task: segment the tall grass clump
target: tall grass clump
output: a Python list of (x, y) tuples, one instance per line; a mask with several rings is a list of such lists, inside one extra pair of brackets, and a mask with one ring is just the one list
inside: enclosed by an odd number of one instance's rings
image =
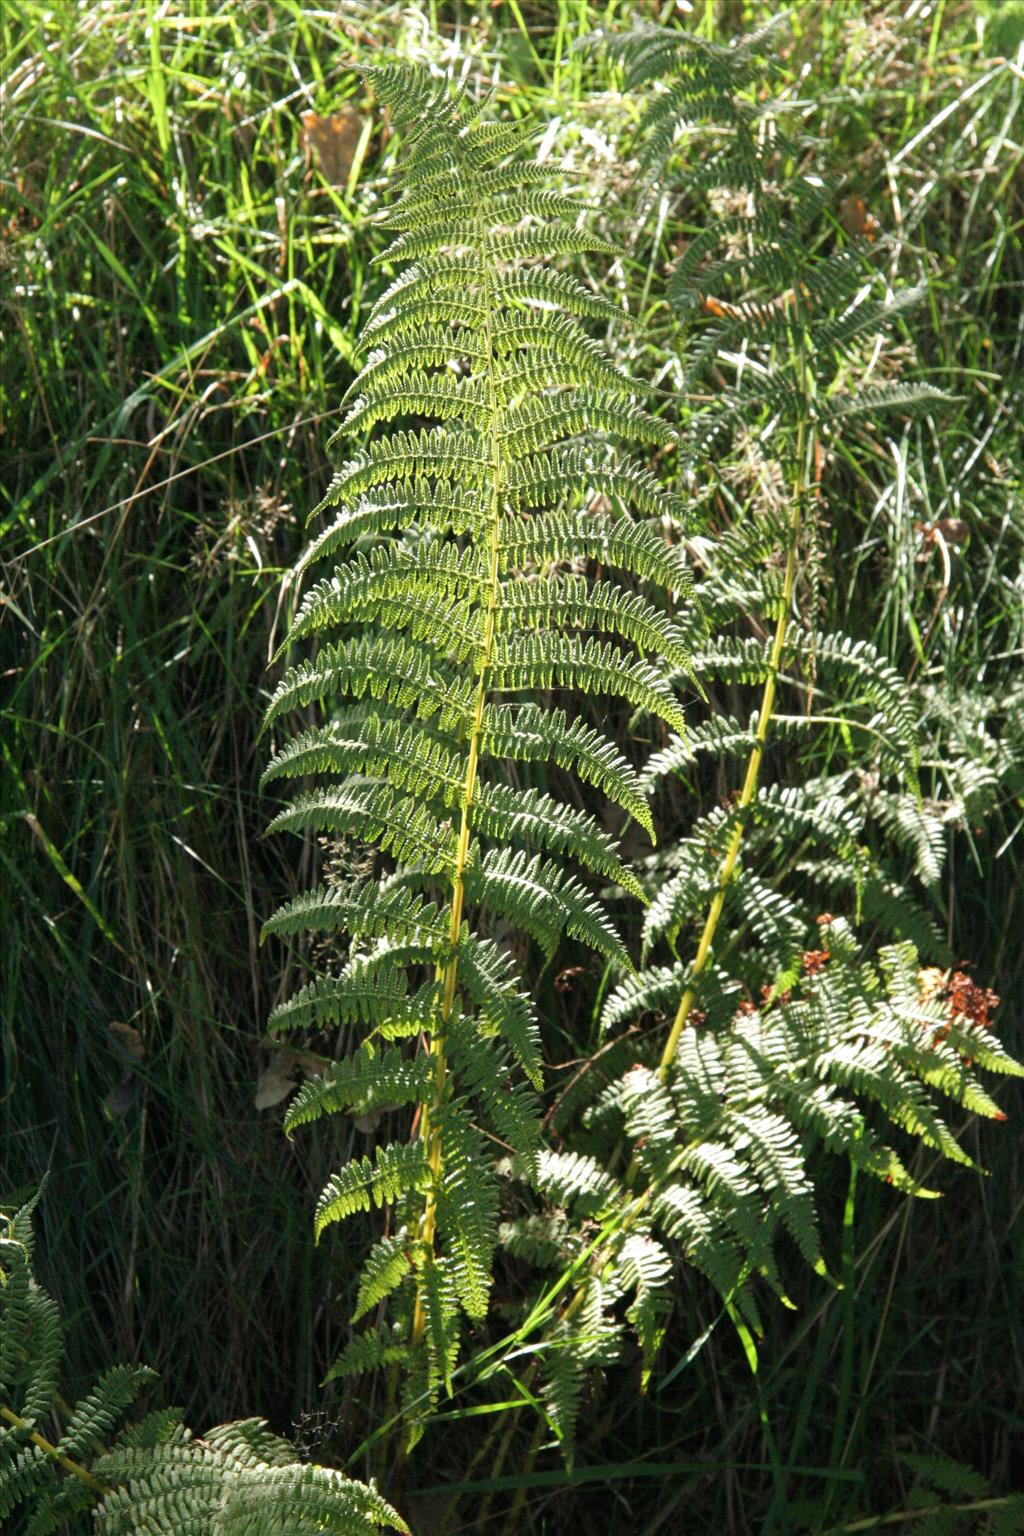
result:
[(324, 1173), (283, 1145), (267, 1108), (298, 1068), (260, 1050), (261, 1025), (279, 980), (254, 959), (262, 892), (283, 879), (275, 852), (262, 843), (256, 788), (260, 676), (278, 626), (278, 575), (295, 553), (297, 516), (322, 476), (322, 424), (350, 375), (350, 341), (369, 249), (352, 243), (372, 194), (365, 184), (377, 145), (342, 64), (362, 13), (337, 30), (297, 6), (200, 6), (170, 18), (164, 7), (29, 6), (4, 9), (4, 651), (5, 1104), (3, 1162), (6, 1194), (26, 1194), (49, 1166), (52, 1191), (40, 1213), (45, 1267), (59, 1263), (73, 1365), (92, 1370), (113, 1352), (169, 1363), (198, 1417), (214, 1419), (252, 1402), (284, 1424), (310, 1403), (323, 1344), (328, 1273), (305, 1244), (302, 1188)]

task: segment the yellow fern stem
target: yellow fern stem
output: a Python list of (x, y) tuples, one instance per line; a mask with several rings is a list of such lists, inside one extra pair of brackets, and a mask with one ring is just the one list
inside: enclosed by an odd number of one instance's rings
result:
[[(439, 1108), (448, 1072), (443, 1033), (454, 1007), (458, 973), (457, 945), (461, 926), (465, 889), (465, 870), (469, 852), (471, 809), (476, 788), (488, 675), (492, 663), (499, 591), (502, 458), (492, 328), (490, 272), (485, 273), (486, 366), (491, 425), (491, 460), (492, 482), (488, 598), (461, 811), (461, 821), (453, 877), (449, 938), (452, 954), (437, 976), (442, 985), (440, 1027), (431, 1040), (430, 1049), (435, 1058), (434, 1105)], [(440, 1126), (432, 1123), (429, 1106), (425, 1104), (421, 1122), (421, 1137), (428, 1146), (428, 1161), (432, 1176), (432, 1188), (427, 1197), (420, 1229), (420, 1240), (432, 1259), (437, 1215), (437, 1190), (440, 1182), (442, 1162), (442, 1138)], [(417, 1289), (411, 1335), (413, 1347), (420, 1342), (426, 1325), (422, 1284)]]
[(67, 1471), (76, 1477), (98, 1495), (102, 1495), (110, 1491), (83, 1466), (71, 1458), (61, 1454), (53, 1444), (35, 1430), (30, 1430), (29, 1423), (6, 1405), (0, 1403), (0, 1415), (16, 1428), (29, 1431), (29, 1439), (51, 1459), (55, 1460)]
[(748, 811), (756, 795), (761, 765), (774, 706), (777, 681), (794, 594), (802, 506), (803, 434), (801, 430), (797, 448), (798, 470), (788, 531), (788, 547), (781, 600), (760, 704), (754, 741), (736, 811), (735, 826), (719, 871), (715, 889), (690, 973), (691, 979), (681, 999), (661, 1056), (658, 1071), (659, 1080), (664, 1083), (668, 1078), (681, 1035), (690, 1018), (696, 994), (694, 982), (707, 964), (723, 909), (729, 885), (734, 873), (748, 819)]

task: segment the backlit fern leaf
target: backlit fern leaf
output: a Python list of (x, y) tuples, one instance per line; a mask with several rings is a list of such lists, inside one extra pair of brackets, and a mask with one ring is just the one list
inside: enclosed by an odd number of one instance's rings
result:
[(643, 889), (636, 876), (618, 859), (613, 839), (603, 832), (595, 818), (585, 811), (568, 806), (545, 793), (535, 790), (513, 790), (509, 785), (500, 784), (480, 784), (476, 801), (476, 819), (481, 832), (494, 840), (514, 840), (569, 856), (583, 868), (611, 880), (641, 901), (645, 899)]
[(87, 1459), (93, 1454), (97, 1443), (102, 1444), (110, 1438), (125, 1413), (135, 1402), (142, 1388), (156, 1379), (156, 1374), (146, 1367), (119, 1365), (105, 1371), (90, 1392), (76, 1404), (65, 1429), (57, 1444), (59, 1454), (79, 1460)]
[(376, 1147), (375, 1157), (354, 1158), (330, 1178), (318, 1200), (315, 1221), (315, 1231), (318, 1238), (327, 1225), (342, 1220), (358, 1211), (395, 1202), (399, 1196), (413, 1191), (424, 1192), (431, 1186), (432, 1176), (422, 1145), (411, 1143)]
[(532, 703), (523, 703), (515, 707), (491, 705), (484, 711), (483, 738), (493, 755), (507, 757), (519, 762), (551, 762), (570, 771), (626, 810), (645, 829), (653, 836), (653, 822), (641, 780), (614, 744), (579, 716), (571, 721), (562, 710), (544, 710)]
[(508, 922), (533, 934), (544, 950), (552, 955), (563, 932), (582, 941), (608, 959), (628, 966), (628, 956), (616, 932), (597, 901), (574, 878), (559, 871), (556, 865), (521, 850), (489, 851), (479, 869), (467, 876), (467, 884), (483, 905), (501, 914)]
[[(934, 886), (945, 848), (941, 820), (918, 795), (921, 724), (917, 698), (878, 651), (861, 638), (825, 632), (798, 617), (805, 582), (812, 611), (818, 605), (816, 532), (826, 505), (822, 482), (832, 446), (856, 433), (859, 418), (932, 412), (943, 398), (932, 388), (876, 369), (878, 340), (899, 325), (915, 295), (893, 293), (874, 256), (869, 220), (861, 237), (841, 238), (835, 180), (819, 174), (793, 108), (770, 98), (776, 24), (728, 46), (646, 24), (608, 42), (632, 89), (657, 79), (660, 89), (646, 93), (639, 130), (641, 166), (666, 198), (682, 165), (690, 204), (705, 205), (667, 286), (684, 344), (674, 368), (685, 405), (679, 445), (685, 470), (716, 481), (722, 534), (688, 535), (680, 517), (656, 532), (682, 535), (704, 570), (699, 592), (710, 638), (682, 622), (697, 674), (731, 695), (751, 685), (761, 694), (757, 714), (712, 719), (678, 734), (650, 760), (640, 782), (676, 805), (698, 797), (713, 771), (745, 758), (744, 787), (693, 818), (681, 842), (646, 863), (645, 969), (618, 984), (603, 1006), (604, 1033), (613, 1041), (625, 1025), (627, 1071), (601, 1072), (601, 1053), (583, 1069), (599, 1085), (572, 1098), (580, 1124), (564, 1113), (557, 1126), (570, 1151), (538, 1157), (542, 1206), (533, 1217), (581, 1279), (553, 1329), (545, 1390), (568, 1439), (589, 1368), (619, 1340), (623, 1292), (647, 1362), (657, 1343), (659, 1310), (671, 1304), (671, 1258), (676, 1255), (709, 1278), (732, 1317), (758, 1332), (764, 1284), (784, 1300), (787, 1248), (826, 1275), (809, 1158), (821, 1146), (904, 1192), (926, 1197), (897, 1144), (918, 1142), (956, 1163), (969, 1161), (939, 1106), (943, 1098), (971, 1112), (999, 1116), (947, 999), (932, 1000), (910, 934), (934, 957), (943, 951), (927, 910), (906, 887), (910, 873)], [(786, 783), (786, 747), (814, 733), (826, 737), (828, 770), (796, 785)], [(521, 562), (542, 577), (574, 557), (553, 538), (530, 550), (526, 531)], [(846, 923), (827, 914), (831, 904), (876, 924), (865, 954)], [(649, 1045), (652, 1023), (674, 1020), (666, 1044)], [(700, 159), (689, 154), (690, 141), (709, 128)], [(526, 465), (520, 473), (542, 485), (542, 470)], [(667, 942), (676, 964), (656, 953)]]
[(617, 519), (598, 512), (582, 511), (574, 513), (544, 513), (528, 518), (505, 519), (502, 529), (502, 553), (506, 568), (515, 571), (531, 566), (537, 568), (588, 559), (615, 567), (678, 594), (687, 595), (692, 591), (692, 579), (679, 547), (666, 542), (663, 527)]
[(418, 1102), (426, 1091), (430, 1064), (421, 1058), (408, 1059), (399, 1049), (391, 1048), (378, 1057), (371, 1054), (359, 1053), (331, 1066), (320, 1076), (304, 1084), (290, 1102), (284, 1121), (284, 1129), (289, 1136), (299, 1126), (307, 1124), (327, 1114), (347, 1109), (362, 1115), (379, 1106)]
[(437, 1005), (436, 988), (429, 986), (410, 997), (404, 973), (395, 966), (369, 968), (357, 961), (339, 975), (318, 977), (301, 988), (273, 1011), (268, 1021), (268, 1032), (275, 1035), (291, 1030), (319, 1031), (342, 1024), (356, 1023), (380, 1028), (385, 1023), (401, 1020), (407, 1024), (409, 1034), (426, 1028)]
[(363, 1264), (356, 1304), (351, 1321), (358, 1321), (400, 1286), (411, 1274), (410, 1248), (408, 1232), (404, 1229), (397, 1234), (379, 1239), (370, 1251)]
[(333, 1469), (297, 1463), (291, 1448), (260, 1421), (250, 1420), (218, 1427), (199, 1440), (180, 1428), (159, 1443), (145, 1448), (117, 1448), (98, 1462), (97, 1470), (115, 1486), (105, 1497), (99, 1513), (100, 1529), (112, 1536), (155, 1536), (172, 1529), (179, 1532), (217, 1531), (218, 1536), (241, 1536), (256, 1529), (264, 1536), (311, 1536), (320, 1531), (346, 1536), (387, 1526), (408, 1529), (374, 1487), (356, 1483)]
[(342, 1348), (325, 1377), (326, 1382), (371, 1372), (407, 1361), (409, 1354), (409, 1344), (399, 1323), (384, 1327), (374, 1325), (353, 1336)]
[[(565, 933), (623, 968), (629, 959), (601, 901), (573, 870), (643, 895), (597, 816), (558, 799), (558, 777), (542, 789), (521, 786), (513, 765), (556, 766), (591, 786), (654, 832), (639, 775), (611, 740), (582, 717), (581, 702), (613, 696), (681, 731), (685, 722), (672, 678), (689, 670), (689, 580), (684, 552), (665, 543), (662, 520), (686, 516), (628, 444), (671, 445), (673, 432), (642, 407), (630, 378), (586, 328), (622, 313), (561, 268), (560, 257), (618, 252), (583, 226), (580, 203), (512, 156), (522, 136), (512, 124), (489, 125), (472, 103), (422, 71), (385, 67), (367, 72), (402, 139), (406, 194), (381, 222), (395, 236), (375, 264), (397, 270), (369, 311), (365, 364), (350, 386), (338, 439), (353, 444), (318, 507), (332, 519), (299, 560), (298, 572), (336, 560), (304, 595), (282, 650), (319, 638), (317, 653), (287, 668), (268, 705), (268, 727), (302, 710), (302, 729), (275, 749), (264, 782), (310, 778), (271, 827), (372, 849), (371, 871), (356, 889), (331, 882), (297, 895), (265, 923), (265, 936), (316, 935), (343, 948), (339, 964), (276, 1007), (274, 1031), (357, 1025), (395, 1045), (358, 1052), (299, 1089), (286, 1118), (289, 1131), (329, 1110), (414, 1103), (418, 1135), (339, 1169), (321, 1196), (316, 1229), (376, 1204), (393, 1205), (408, 1235), (410, 1286), (396, 1254), (378, 1248), (358, 1310), (387, 1297), (410, 1345), (402, 1394), (411, 1434), (453, 1369), (460, 1314), (485, 1314), (497, 1226), (497, 1187), (484, 1131), (515, 1149), (529, 1169), (540, 1134), (530, 1084), (539, 1086), (540, 1058), (533, 1006), (509, 954), (480, 932), (481, 919), (526, 933), (550, 956)], [(655, 592), (626, 591), (619, 574), (649, 583)], [(558, 708), (542, 708), (535, 698), (557, 688)], [(677, 612), (670, 619), (658, 591), (671, 591)], [(593, 511), (595, 497), (608, 497), (612, 511)]]
[[(620, 1327), (612, 1302), (622, 1289), (636, 1288), (628, 1313), (647, 1356), (657, 1343), (660, 1313), (671, 1303), (669, 1253), (673, 1251), (703, 1273), (752, 1329), (762, 1327), (755, 1278), (786, 1300), (775, 1237), (784, 1229), (807, 1264), (826, 1275), (809, 1159), (815, 1145), (851, 1160), (862, 1171), (910, 1195), (932, 1196), (908, 1171), (900, 1153), (876, 1128), (877, 1110), (901, 1136), (910, 1136), (955, 1162), (970, 1162), (938, 1112), (938, 1097), (997, 1119), (1002, 1112), (978, 1082), (969, 1031), (996, 1051), (991, 1060), (1000, 1071), (1024, 1075), (982, 1023), (957, 1022), (956, 1005), (929, 997), (928, 978), (909, 943), (883, 948), (876, 963), (858, 960), (854, 935), (840, 919), (821, 930), (827, 958), (780, 995), (755, 1007), (712, 985), (698, 990), (702, 1021), (683, 1032), (666, 1082), (641, 1062), (610, 1083), (584, 1116), (589, 1126), (610, 1134), (613, 1115), (634, 1151), (628, 1184), (593, 1157), (576, 1152), (540, 1153), (535, 1186), (569, 1223), (543, 1229), (550, 1242), (559, 1244), (563, 1264), (578, 1262), (582, 1232), (591, 1248), (589, 1273), (559, 1329), (556, 1374), (550, 1384), (566, 1424), (571, 1421), (570, 1382), (580, 1391), (599, 1339), (613, 1354)], [(632, 1018), (640, 1007), (671, 1005), (685, 984), (685, 971), (664, 969), (628, 981), (606, 1004), (606, 1019)]]

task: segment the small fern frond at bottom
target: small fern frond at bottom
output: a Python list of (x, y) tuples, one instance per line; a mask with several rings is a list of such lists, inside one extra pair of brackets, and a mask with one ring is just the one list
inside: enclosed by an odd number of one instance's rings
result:
[[(873, 1517), (866, 1513), (852, 1491), (837, 1509), (835, 1499), (829, 1500), (830, 1514), (827, 1524), (834, 1532), (909, 1528), (918, 1536), (1021, 1536), (1024, 1531), (1024, 1493), (999, 1494), (981, 1474), (972, 1467), (939, 1454), (904, 1451), (895, 1455), (900, 1485), (911, 1484), (901, 1501), (902, 1506)], [(812, 1536), (823, 1528), (822, 1511), (810, 1503), (801, 1507), (795, 1529)]]
[[(142, 1390), (159, 1378), (146, 1367), (120, 1365), (105, 1371), (91, 1391), (69, 1411), (56, 1388), (63, 1344), (58, 1309), (33, 1278), (31, 1214), (38, 1195), (12, 1216), (0, 1215), (0, 1487), (0, 1521), (7, 1532), (12, 1517), (20, 1515), (27, 1536), (84, 1528), (76, 1517), (85, 1517), (98, 1536), (372, 1536), (384, 1527), (408, 1533), (409, 1527), (373, 1486), (351, 1480), (339, 1471), (298, 1461), (295, 1448), (256, 1418), (223, 1425), (198, 1438), (182, 1425), (177, 1410), (158, 1409), (125, 1426), (124, 1419)], [(51, 1421), (67, 1415), (67, 1425), (55, 1444), (46, 1439)]]
[(396, 1322), (392, 1325), (371, 1327), (352, 1337), (340, 1351), (325, 1378), (325, 1383), (378, 1370), (384, 1367), (406, 1362), (409, 1355), (409, 1348), (402, 1323)]
[(220, 1426), (199, 1439), (180, 1426), (164, 1439), (116, 1449), (96, 1462), (95, 1471), (111, 1488), (99, 1507), (97, 1517), (103, 1536), (188, 1536), (252, 1536), (317, 1536), (321, 1533), (358, 1536), (387, 1527), (408, 1532), (408, 1527), (373, 1487), (353, 1481), (331, 1468), (295, 1463), (293, 1448), (268, 1430), (261, 1420), (248, 1420)]

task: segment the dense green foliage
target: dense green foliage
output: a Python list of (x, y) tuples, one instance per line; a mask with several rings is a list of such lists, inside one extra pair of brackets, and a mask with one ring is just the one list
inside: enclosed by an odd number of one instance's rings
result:
[[(525, 1143), (526, 1161), (497, 1169), (481, 1236), (496, 1278), (474, 1293), (465, 1350), (407, 1468), (403, 1514), (430, 1527), (430, 1488), (458, 1494), (460, 1522), (491, 1530), (508, 1498), (512, 1528), (657, 1528), (681, 1518), (706, 1531), (834, 1529), (885, 1508), (925, 1529), (1009, 1529), (1019, 1408), (1019, 1089), (1004, 1084), (1005, 1131), (938, 1107), (940, 1094), (991, 1116), (963, 1030), (979, 1025), (998, 1068), (989, 985), (1008, 999), (993, 1020), (1006, 1049), (1020, 1056), (1021, 562), (1019, 79), (1011, 7), (873, 8), (842, 2), (799, 10), (750, 52), (714, 50), (765, 16), (756, 6), (706, 6), (639, 69), (572, 39), (633, 16), (623, 7), (441, 7), (432, 19), (482, 124), (530, 116), (538, 162), (513, 161), (532, 230), (567, 205), (624, 256), (556, 255), (539, 281), (588, 298), (560, 362), (615, 365), (563, 411), (564, 436), (643, 424), (661, 552), (629, 543), (615, 497), (506, 528), (508, 572), (527, 574), (512, 621), (526, 638), (551, 627), (554, 600), (575, 644), (659, 654), (668, 625), (702, 685), (657, 667), (688, 714), (679, 738), (622, 702), (547, 691), (499, 704), (469, 828), (483, 867), (514, 825), (527, 861), (581, 895), (644, 970), (635, 979), (564, 931), (565, 903), (509, 907), (514, 881), (466, 882), (467, 938), (496, 948), (544, 1079), (540, 1101), (512, 1065), (499, 1100), (464, 972), (450, 1050), (473, 1136)], [(185, 19), (164, 10), (19, 6), (4, 13), (5, 656), (4, 873), (5, 1190), (24, 1200), (52, 1164), (40, 1264), (71, 1318), (67, 1380), (76, 1398), (112, 1358), (152, 1359), (201, 1421), (260, 1411), (331, 1463), (385, 1473), (398, 1440), (397, 1391), (324, 1374), (357, 1345), (347, 1319), (396, 1285), (403, 1354), (428, 1253), (367, 1208), (422, 1147), (440, 1097), (420, 1025), (440, 1039), (431, 974), (447, 938), (423, 933), (431, 965), (358, 975), (380, 938), (425, 901), (451, 922), (452, 876), (437, 860), (458, 831), (467, 755), (452, 719), (480, 634), (461, 630), (471, 522), (445, 524), (460, 554), (431, 562), (437, 484), (425, 519), (387, 509), (312, 546), (342, 577), (307, 576), (297, 527), (330, 478), (320, 446), (343, 416), (367, 447), (356, 476), (390, 475), (400, 462), (485, 421), (472, 354), (444, 382), (431, 354), (354, 379), (357, 337), (391, 281), (369, 213), (404, 180), (413, 131), (360, 93), (352, 57), (439, 56), (417, 19), (372, 5), (343, 11), (196, 4)], [(375, 634), (412, 664), (400, 699), (350, 695), (324, 735), (279, 749), (267, 793), (310, 771), (319, 785), (278, 818), (304, 839), (262, 841), (260, 677), (291, 626), (291, 663), (337, 651), (371, 683)], [(668, 1137), (717, 1136), (722, 1091), (731, 1180), (687, 1169), (687, 1216), (721, 1222), (711, 1249), (629, 1212), (662, 1177)], [(337, 940), (291, 943), (256, 949), (257, 928), (280, 895), (321, 881), (356, 938), (340, 989)], [(908, 1200), (822, 1154), (830, 1140), (881, 1168), (882, 1144), (943, 1201)], [(722, 173), (745, 121), (767, 201), (754, 230)], [(480, 329), (477, 296), (407, 295), (411, 326)], [(676, 123), (660, 78), (701, 78), (680, 135), (632, 134), (647, 108)], [(336, 1177), (361, 1209), (310, 1243), (316, 1193)], [(447, 626), (437, 710), (420, 690), (427, 623)], [(545, 487), (588, 489), (595, 463), (566, 445)], [(682, 557), (698, 577), (702, 610), (663, 601)], [(719, 884), (724, 915), (701, 975), (689, 971)], [(748, 815), (735, 805), (775, 677)], [(508, 483), (549, 451), (529, 418)], [(773, 1117), (768, 1162), (731, 1115)], [(437, 1185), (413, 1176), (405, 1205), (414, 1234)], [(394, 348), (387, 305), (370, 322), (370, 350)], [(793, 554), (792, 620), (770, 665)], [(581, 1388), (574, 1468), (560, 1462)], [(634, 1324), (653, 1371), (621, 1347)], [(443, 1274), (457, 1233), (453, 1222), (435, 1245)], [(769, 253), (781, 233), (791, 258), (781, 274)], [(975, 1164), (940, 1176), (943, 1150)], [(737, 831), (738, 879), (720, 878)], [(735, 1261), (702, 1277), (708, 1251)]]
[[(708, 150), (692, 152), (692, 179), (734, 210), (692, 242), (667, 285), (677, 313), (710, 312), (717, 322), (690, 338), (683, 399), (709, 395), (710, 406), (692, 413), (682, 440), (683, 462), (713, 485), (710, 450), (742, 435), (759, 477), (775, 493), (739, 508), (727, 540), (703, 539), (699, 610), (712, 635), (698, 652), (699, 681), (762, 686), (760, 708), (750, 726), (712, 713), (704, 730), (675, 736), (643, 775), (648, 783), (704, 754), (748, 760), (735, 804), (700, 815), (685, 839), (651, 862), (651, 902), (642, 931), (645, 956), (667, 935), (673, 944), (708, 909), (695, 958), (646, 970), (612, 994), (603, 1019), (607, 1030), (638, 1013), (675, 1015), (664, 1047), (627, 1043), (588, 1073), (572, 1108), (586, 1108), (581, 1138), (563, 1105), (557, 1128), (566, 1149), (518, 1160), (520, 1175), (547, 1196), (552, 1209), (508, 1222), (504, 1235), (513, 1252), (583, 1276), (540, 1356), (550, 1425), (569, 1455), (587, 1369), (616, 1359), (624, 1320), (636, 1331), (648, 1380), (675, 1284), (673, 1248), (711, 1280), (740, 1329), (764, 1330), (751, 1281), (758, 1276), (786, 1300), (774, 1245), (782, 1231), (816, 1272), (826, 1274), (809, 1162), (817, 1145), (907, 1193), (927, 1194), (859, 1107), (873, 1100), (891, 1123), (956, 1162), (970, 1162), (933, 1104), (934, 1091), (989, 1117), (1005, 1117), (977, 1080), (973, 1065), (1024, 1075), (985, 1027), (985, 1014), (924, 996), (913, 938), (941, 953), (945, 948), (907, 889), (864, 844), (863, 796), (850, 777), (871, 770), (881, 838), (915, 854), (919, 879), (937, 882), (943, 849), (939, 821), (920, 809), (917, 701), (868, 643), (802, 623), (797, 567), (811, 564), (823, 514), (815, 505), (826, 453), (836, 435), (862, 419), (936, 411), (944, 402), (935, 388), (913, 382), (874, 385), (883, 339), (907, 308), (906, 296), (878, 294), (868, 251), (852, 240), (814, 240), (838, 192), (772, 113), (764, 89), (751, 104), (743, 92), (769, 71), (766, 53), (776, 29), (729, 48), (648, 27), (614, 42), (635, 88), (660, 68), (669, 72), (669, 90), (654, 97), (639, 126), (644, 164), (665, 179), (677, 122), (717, 130)], [(780, 680), (803, 675), (818, 701), (790, 723), (844, 733), (849, 757), (815, 782), (757, 792)], [(824, 896), (893, 940), (872, 966), (842, 919), (812, 916)], [(772, 640), (743, 635), (752, 615), (775, 630)], [(623, 1131), (634, 1149), (623, 1177), (615, 1172)], [(715, 387), (710, 367), (737, 377)], [(804, 900), (785, 892), (795, 873)], [(611, 1062), (625, 1075), (606, 1082)]]

